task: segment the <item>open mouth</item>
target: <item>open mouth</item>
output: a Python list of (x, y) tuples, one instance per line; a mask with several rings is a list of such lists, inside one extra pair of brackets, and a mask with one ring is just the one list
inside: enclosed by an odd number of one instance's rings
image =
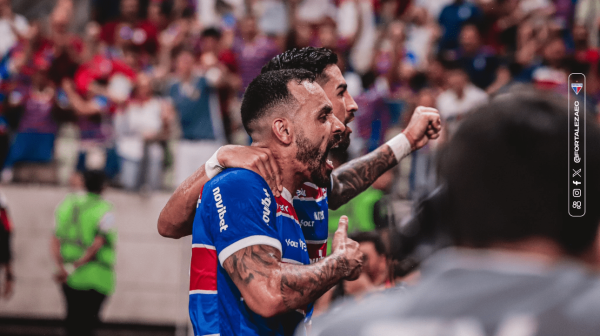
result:
[(326, 166), (328, 170), (333, 170), (334, 168), (333, 164), (331, 160), (326, 160)]

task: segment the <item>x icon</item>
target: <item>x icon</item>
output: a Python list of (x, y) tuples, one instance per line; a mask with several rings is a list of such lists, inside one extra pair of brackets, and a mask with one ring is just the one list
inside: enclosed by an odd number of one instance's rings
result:
[(579, 175), (581, 171), (581, 169), (578, 169), (576, 172), (575, 169), (573, 169), (573, 173), (574, 172), (572, 177), (573, 177), (577, 176), (582, 177)]

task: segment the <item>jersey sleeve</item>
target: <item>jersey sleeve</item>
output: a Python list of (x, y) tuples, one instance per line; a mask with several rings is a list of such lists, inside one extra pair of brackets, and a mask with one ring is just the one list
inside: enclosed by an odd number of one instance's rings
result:
[(206, 202), (204, 208), (208, 213), (209, 232), (214, 242), (220, 264), (223, 265), (224, 261), (235, 252), (253, 245), (268, 245), (282, 251), (282, 246), (277, 234), (275, 217), (276, 213), (276, 203), (268, 185), (258, 174), (244, 169), (236, 169), (222, 173), (209, 182), (203, 193), (202, 202)]

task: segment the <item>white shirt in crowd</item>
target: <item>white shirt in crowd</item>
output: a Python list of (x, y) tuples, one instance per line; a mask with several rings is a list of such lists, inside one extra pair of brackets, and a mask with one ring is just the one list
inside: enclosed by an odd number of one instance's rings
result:
[[(5, 18), (0, 18), (0, 58), (4, 56), (17, 42), (18, 38), (11, 27), (11, 21)], [(13, 23), (15, 28), (20, 34), (24, 34), (28, 31), (29, 27), (27, 20), (22, 16), (18, 14), (14, 14)]]
[(133, 160), (139, 160), (143, 156), (144, 140), (144, 135), (150, 133), (156, 133), (160, 132), (162, 128), (161, 109), (161, 101), (157, 98), (152, 98), (144, 102), (140, 102), (134, 101), (129, 103), (123, 113), (116, 115), (114, 120), (117, 133), (117, 152), (123, 157)]
[(482, 105), (488, 102), (488, 94), (484, 91), (470, 83), (466, 85), (462, 98), (459, 98), (455, 91), (449, 89), (440, 94), (436, 103), (442, 119), (442, 122), (446, 124), (446, 130), (447, 134), (452, 135), (458, 126), (458, 122), (462, 115), (468, 112), (472, 109)]
[(453, 119), (467, 112), (471, 109), (484, 104), (488, 102), (488, 94), (484, 91), (474, 85), (469, 83), (465, 88), (461, 99), (459, 98), (455, 91), (449, 89), (440, 94), (437, 100), (437, 108), (439, 111), (442, 119)]

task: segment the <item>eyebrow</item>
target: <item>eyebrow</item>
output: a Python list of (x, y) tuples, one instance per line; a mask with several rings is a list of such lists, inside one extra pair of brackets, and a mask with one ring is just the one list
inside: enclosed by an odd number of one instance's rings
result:
[(326, 105), (322, 107), (319, 112), (319, 115), (323, 113), (327, 113), (327, 114), (331, 113), (333, 109), (332, 106), (328, 105)]
[(338, 86), (336, 89), (340, 89), (341, 88), (345, 90), (347, 90), (347, 83), (343, 83), (339, 85)]

